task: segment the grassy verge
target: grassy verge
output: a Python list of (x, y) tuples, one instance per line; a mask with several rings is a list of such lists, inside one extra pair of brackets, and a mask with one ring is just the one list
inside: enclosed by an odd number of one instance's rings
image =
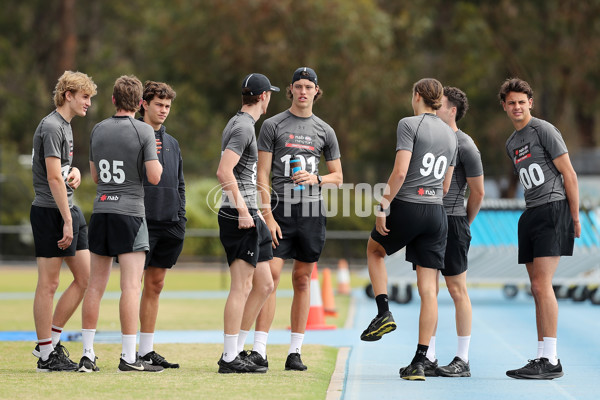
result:
[[(324, 399), (334, 367), (337, 349), (325, 346), (313, 345), (303, 346), (303, 360), (310, 368), (305, 372), (284, 371), (283, 367), (288, 345), (269, 346), (269, 356), (270, 370), (265, 374), (217, 374), (217, 363), (222, 349), (222, 344), (160, 344), (155, 349), (182, 365), (180, 369), (166, 370), (160, 374), (146, 373), (117, 373), (120, 344), (95, 344), (100, 372), (91, 374), (73, 373), (35, 373), (35, 359), (30, 353), (32, 346), (27, 342), (0, 342), (0, 399), (7, 399), (136, 399), (160, 398), (165, 399), (259, 399), (263, 400), (278, 399)], [(81, 352), (81, 343), (67, 343), (74, 360)]]

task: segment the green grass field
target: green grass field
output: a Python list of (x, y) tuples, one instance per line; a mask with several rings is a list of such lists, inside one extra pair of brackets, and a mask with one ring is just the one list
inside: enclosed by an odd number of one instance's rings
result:
[[(125, 399), (144, 399), (149, 397), (187, 399), (324, 399), (334, 367), (338, 349), (319, 345), (303, 345), (303, 360), (309, 367), (308, 371), (301, 373), (283, 370), (288, 345), (267, 345), (270, 367), (268, 374), (221, 375), (217, 373), (217, 361), (222, 351), (222, 344), (156, 344), (155, 349), (183, 366), (178, 370), (168, 370), (159, 374), (126, 374), (117, 372), (120, 344), (95, 344), (100, 374), (63, 373), (43, 374), (34, 372), (36, 360), (31, 354), (34, 342), (0, 342), (0, 399), (29, 398), (60, 399), (80, 398)], [(211, 299), (161, 299), (157, 330), (223, 330), (224, 298)], [(228, 271), (181, 268), (168, 272), (164, 291), (227, 290), (229, 283)], [(34, 331), (31, 299), (0, 300), (0, 331)], [(37, 276), (35, 268), (0, 268), (0, 293), (13, 293), (34, 292)], [(102, 301), (98, 331), (120, 331), (117, 299), (106, 299)], [(280, 296), (272, 329), (285, 329), (289, 324), (290, 297)], [(343, 327), (348, 313), (349, 297), (335, 295), (338, 318), (327, 317), (327, 323)], [(82, 348), (80, 342), (67, 342), (66, 345), (75, 361), (79, 360)], [(78, 331), (81, 326), (81, 317), (79, 309), (64, 329)], [(118, 292), (118, 267), (111, 275), (107, 291)], [(59, 292), (69, 284), (70, 272), (63, 267)], [(291, 289), (290, 269), (281, 278), (281, 289)], [(352, 276), (353, 285), (362, 285), (365, 281)], [(251, 334), (246, 347), (250, 347)], [(336, 284), (332, 273), (334, 289)]]

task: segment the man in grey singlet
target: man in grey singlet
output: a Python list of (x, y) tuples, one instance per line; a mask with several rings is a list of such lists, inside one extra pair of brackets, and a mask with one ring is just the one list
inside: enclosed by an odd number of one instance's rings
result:
[[(334, 130), (320, 118), (313, 114), (313, 103), (322, 95), (315, 70), (303, 66), (294, 72), (291, 83), (286, 90), (293, 103), (289, 109), (266, 120), (262, 125), (258, 141), (258, 187), (260, 192), (262, 212), (273, 240), (273, 260), (269, 263), (276, 289), (286, 259), (294, 258), (292, 279), (294, 294), (291, 310), (291, 337), (285, 369), (303, 371), (307, 369), (300, 357), (310, 305), (310, 278), (314, 264), (319, 258), (325, 242), (325, 218), (322, 205), (321, 187), (326, 184), (333, 186), (341, 185), (343, 178), (338, 142)], [(256, 321), (254, 351), (266, 361), (266, 344), (269, 330), (275, 313), (276, 295), (275, 290), (263, 307)], [(255, 321), (245, 315), (242, 324), (242, 332), (247, 332)], [(323, 154), (329, 172), (321, 177), (318, 166)], [(301, 170), (292, 175), (290, 162), (294, 159), (300, 159)], [(272, 194), (268, 189), (272, 185)]]
[(373, 287), (378, 313), (361, 335), (361, 341), (377, 341), (385, 334), (396, 329), (396, 324), (389, 309), (387, 290), (387, 274), (384, 257), (406, 247), (406, 260), (412, 263), (416, 270), (418, 291), (421, 299), (421, 308), (419, 322), (419, 335), (416, 353), (409, 365), (400, 369), (400, 378), (408, 380), (425, 380), (424, 367), (428, 347), (437, 319), (437, 271), (444, 268), (444, 257), (447, 235), (447, 219), (442, 203), (442, 197), (448, 190), (456, 159), (457, 141), (456, 136), (449, 126), (436, 116), (436, 112), (441, 106), (443, 87), (437, 79), (425, 78), (415, 83), (412, 92), (412, 104), (414, 116), (404, 118), (399, 121), (396, 133), (397, 137), (396, 156), (394, 166), (387, 183), (387, 187), (376, 214), (376, 222), (367, 246), (367, 257), (369, 273)]
[[(484, 185), (483, 168), (480, 153), (472, 139), (457, 127), (457, 121), (461, 120), (468, 109), (468, 101), (465, 93), (454, 87), (444, 87), (444, 95), (442, 99), (442, 107), (437, 111), (437, 115), (452, 128), (456, 134), (458, 142), (457, 160), (449, 190), (442, 201), (448, 218), (448, 234), (444, 260), (445, 268), (441, 271), (455, 306), (456, 331), (458, 336), (457, 354), (449, 365), (437, 368), (435, 337), (435, 331), (430, 341), (425, 364), (425, 376), (470, 377), (469, 351), (472, 315), (471, 304), (467, 289), (466, 279), (468, 263), (468, 253), (471, 239), (470, 226), (479, 211), (484, 195)], [(468, 186), (470, 194), (465, 208), (465, 194)]]
[(135, 76), (121, 76), (116, 80), (113, 91), (113, 102), (117, 110), (114, 116), (99, 123), (93, 128), (90, 139), (90, 168), (92, 177), (97, 184), (97, 192), (90, 224), (90, 245), (92, 268), (89, 287), (83, 302), (82, 336), (83, 352), (79, 368), (80, 372), (94, 372), (98, 370), (93, 344), (101, 300), (111, 271), (113, 258), (118, 257), (121, 274), (120, 314), (122, 337), (122, 350), (118, 370), (124, 372), (160, 372), (164, 367), (147, 364), (136, 352), (136, 345), (142, 277), (146, 252), (149, 248), (144, 203), (143, 174), (145, 173), (149, 183), (156, 184), (160, 181), (162, 166), (158, 160), (154, 132), (151, 126), (134, 118), (141, 103), (143, 86)]
[[(70, 123), (75, 116), (86, 116), (92, 98), (96, 93), (96, 85), (89, 76), (80, 72), (65, 71), (56, 84), (53, 98), (56, 109), (43, 119), (36, 129), (33, 140), (32, 165), (33, 185), (35, 196), (32, 203), (30, 217), (34, 239), (38, 272), (38, 281), (34, 298), (33, 311), (38, 343), (32, 353), (38, 357), (37, 370), (41, 372), (73, 370), (78, 366), (67, 357), (68, 353), (60, 343), (60, 336), (64, 326), (78, 307), (84, 295), (89, 278), (90, 268), (86, 221), (80, 209), (73, 205), (73, 191), (82, 183), (79, 169), (71, 166), (73, 158), (73, 134)], [(54, 296), (63, 258), (71, 270), (74, 280), (61, 296), (53, 313)]]
[[(253, 358), (257, 353), (249, 354), (243, 351), (245, 335), (239, 335), (244, 313), (253, 321), (273, 289), (273, 283), (268, 262), (272, 257), (271, 239), (265, 223), (258, 210), (256, 195), (257, 148), (254, 125), (267, 110), (272, 92), (279, 92), (279, 88), (271, 85), (269, 80), (264, 74), (252, 73), (244, 78), (241, 85), (242, 107), (229, 121), (222, 134), (221, 157), (217, 172), (217, 176), (223, 190), (223, 199), (218, 215), (220, 239), (225, 250), (230, 271), (231, 281), (230, 289), (224, 311), (224, 350), (218, 362), (218, 373), (265, 373), (268, 368), (268, 362), (256, 362)], [(252, 288), (248, 294), (247, 287)]]
[(537, 357), (521, 368), (507, 371), (507, 376), (518, 379), (552, 379), (564, 376), (562, 366), (557, 356), (557, 333), (558, 305), (552, 285), (552, 280), (562, 255), (570, 256), (573, 252), (574, 239), (581, 236), (581, 228), (579, 217), (579, 197), (577, 176), (571, 164), (567, 148), (558, 129), (546, 121), (533, 117), (530, 112), (533, 107), (533, 91), (528, 83), (518, 78), (505, 80), (499, 91), (499, 100), (515, 129), (506, 143), (506, 151), (524, 188), (526, 210), (519, 219), (518, 232), (518, 262), (526, 265), (536, 309), (536, 323), (538, 339)]

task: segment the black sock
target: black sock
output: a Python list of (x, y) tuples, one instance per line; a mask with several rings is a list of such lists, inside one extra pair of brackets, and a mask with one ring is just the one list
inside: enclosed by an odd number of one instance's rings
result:
[(384, 313), (389, 310), (388, 295), (386, 294), (381, 294), (375, 297), (378, 310), (378, 316), (382, 315)]
[(424, 363), (429, 346), (425, 345), (418, 344), (416, 352), (411, 364), (420, 363)]

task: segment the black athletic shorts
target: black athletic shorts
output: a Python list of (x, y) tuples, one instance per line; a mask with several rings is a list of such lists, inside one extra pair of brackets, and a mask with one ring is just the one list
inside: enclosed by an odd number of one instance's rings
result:
[(41, 207), (32, 205), (30, 211), (30, 219), (34, 239), (35, 251), (35, 256), (48, 258), (55, 257), (66, 257), (75, 256), (76, 250), (88, 250), (88, 228), (83, 214), (80, 208), (76, 206), (70, 208), (72, 218), (73, 230), (73, 239), (71, 245), (67, 248), (63, 250), (59, 248), (57, 243), (63, 236), (63, 228), (64, 222), (62, 217), (58, 208)]
[(163, 268), (171, 268), (176, 262), (183, 249), (184, 239), (171, 233), (168, 229), (160, 228), (155, 228), (149, 227), (148, 231), (149, 237), (149, 250), (146, 256), (145, 267), (149, 266)]
[(324, 213), (322, 201), (315, 201), (306, 203), (289, 203), (280, 202), (271, 204), (273, 216), (275, 220), (279, 225), (282, 233), (282, 237), (279, 241), (279, 245), (273, 251), (273, 256), (284, 259), (288, 259), (292, 258), (301, 262), (311, 263), (319, 260), (322, 251), (324, 247), (326, 237), (326, 218)]
[(470, 227), (467, 216), (448, 216), (448, 231), (446, 248), (444, 261), (445, 267), (441, 271), (444, 276), (455, 276), (467, 271), (468, 265), (468, 253), (470, 246), (471, 238)]
[(574, 240), (574, 225), (567, 200), (561, 200), (526, 209), (519, 219), (518, 226), (518, 263), (523, 264), (533, 262), (533, 258), (553, 256), (570, 256), (573, 254)]
[(241, 259), (256, 267), (257, 263), (271, 260), (273, 256), (271, 235), (264, 221), (258, 215), (257, 210), (251, 208), (249, 211), (254, 220), (255, 226), (248, 229), (239, 229), (238, 212), (236, 208), (222, 207), (219, 211), (218, 216), (218, 220), (220, 231), (220, 239), (226, 253), (228, 264), (230, 265), (237, 259)]
[(108, 213), (93, 213), (90, 220), (89, 231), (89, 247), (91, 252), (103, 256), (109, 256), (113, 257), (123, 254), (149, 250), (149, 243), (147, 225), (144, 217), (138, 217), (127, 215)]
[(371, 238), (383, 246), (388, 256), (406, 247), (406, 261), (428, 268), (444, 270), (444, 259), (447, 236), (448, 225), (446, 213), (442, 205), (413, 203), (398, 200), (394, 199), (390, 206), (389, 214), (386, 219), (386, 227), (390, 230), (387, 236), (383, 236), (377, 232), (375, 228), (371, 231)]

